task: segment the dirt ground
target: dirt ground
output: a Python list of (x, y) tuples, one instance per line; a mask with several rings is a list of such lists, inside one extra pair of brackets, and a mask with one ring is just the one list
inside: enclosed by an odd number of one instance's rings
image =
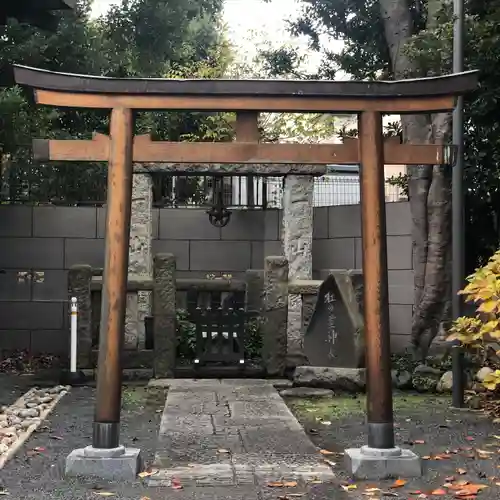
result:
[(476, 411), (455, 410), (450, 408), (451, 398), (431, 395), (401, 393), (394, 396), (396, 445), (410, 448), (424, 459), (425, 476), (414, 480), (403, 478), (399, 482), (391, 481), (351, 483), (343, 467), (343, 450), (348, 447), (358, 447), (366, 444), (365, 411), (365, 396), (355, 397), (350, 395), (318, 400), (288, 399), (288, 404), (314, 443), (321, 449), (331, 453), (324, 457), (335, 464), (334, 468), (350, 493), (349, 498), (360, 498), (397, 497), (402, 499), (447, 498), (475, 499), (472, 493), (476, 490), (478, 499), (491, 500), (500, 498), (500, 426)]

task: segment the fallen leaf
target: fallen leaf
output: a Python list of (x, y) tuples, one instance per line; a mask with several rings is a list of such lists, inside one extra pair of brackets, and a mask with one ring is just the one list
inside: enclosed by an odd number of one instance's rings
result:
[(319, 449), (319, 453), (326, 456), (330, 455), (334, 455), (335, 453), (331, 451), (325, 449), (321, 449), (320, 451)]
[(153, 475), (158, 473), (158, 470), (153, 470), (155, 471), (147, 471), (139, 473), (138, 476), (141, 478), (149, 477)]
[(229, 454), (230, 452), (230, 450), (226, 449), (221, 449), (223, 448), (217, 450), (217, 452), (221, 454)]
[(63, 438), (62, 437), (53, 435), (54, 436), (49, 436), (50, 439), (57, 440), (63, 440)]
[(368, 487), (370, 488), (366, 488), (365, 491), (366, 492), (372, 493), (376, 492), (380, 492), (381, 490), (380, 488), (374, 487)]
[(146, 496), (142, 497), (141, 496), (140, 500), (151, 500), (151, 498), (149, 497), (144, 497)]
[(408, 494), (413, 495), (419, 495), (423, 493), (419, 490), (414, 490), (409, 492), (408, 493)]
[(402, 487), (406, 484), (406, 480), (401, 479), (397, 479), (390, 487), (391, 488), (398, 488)]
[(331, 421), (321, 421), (321, 424), (326, 426), (330, 426), (331, 425)]
[(270, 482), (266, 485), (269, 487), (274, 488), (280, 488), (284, 486), (283, 482)]
[(475, 438), (471, 436), (467, 436), (465, 439), (468, 441), (474, 441), (475, 439)]
[(340, 485), (341, 487), (344, 491), (348, 491), (352, 490), (357, 489), (357, 485), (353, 484), (348, 484), (350, 485)]
[(305, 495), (305, 493), (287, 493), (287, 495), (286, 496), (290, 498), (294, 498), (301, 497)]
[(381, 493), (383, 497), (398, 497), (398, 494), (394, 492), (388, 491), (382, 491)]
[(8, 491), (4, 490), (0, 490), (0, 496), (7, 496), (11, 494)]
[(106, 497), (116, 496), (116, 494), (112, 492), (104, 491), (94, 491), (93, 493), (96, 495)]
[(332, 461), (327, 459), (323, 459), (324, 462), (331, 467), (335, 467), (337, 465), (336, 463)]
[(425, 444), (425, 441), (423, 440), (414, 440), (413, 443), (416, 444)]
[(430, 460), (431, 458), (431, 456), (423, 456), (422, 459), (425, 460)]
[(46, 451), (47, 450), (43, 447), (36, 447), (32, 450), (38, 453)]
[(450, 477), (446, 477), (445, 480), (448, 483), (450, 483), (456, 480), (457, 479), (453, 476), (448, 476)]
[(467, 473), (467, 470), (462, 468), (458, 468), (457, 471), (458, 474), (463, 475)]
[(445, 495), (448, 493), (443, 489), (439, 488), (437, 489), (432, 491), (431, 494), (432, 495)]
[(284, 487), (296, 487), (298, 483), (296, 482), (298, 481), (284, 481), (283, 484)]
[(177, 490), (183, 489), (183, 487), (178, 479), (174, 478), (173, 480), (172, 478), (171, 485), (172, 489)]

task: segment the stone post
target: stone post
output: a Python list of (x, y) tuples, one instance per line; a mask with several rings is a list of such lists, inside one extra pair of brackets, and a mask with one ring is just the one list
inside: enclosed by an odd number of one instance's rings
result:
[(287, 337), (288, 299), (288, 263), (285, 257), (281, 256), (277, 257), (266, 257), (265, 261), (264, 278), (264, 316), (262, 357), (266, 371), (268, 376), (273, 376), (278, 377), (283, 375), (286, 367)]
[[(312, 248), (313, 226), (313, 200), (314, 178), (310, 176), (296, 176), (292, 175), (286, 177), (283, 198), (283, 206), (282, 237), (284, 254), (289, 264), (289, 280), (299, 279), (308, 280), (312, 279)], [(305, 360), (303, 349), (303, 339), (305, 332), (303, 326), (302, 299), (301, 295), (290, 294), (288, 298), (287, 359), (287, 367), (293, 367), (304, 364)]]
[(156, 254), (154, 258), (153, 314), (154, 328), (154, 376), (157, 378), (167, 378), (173, 376), (176, 360), (176, 346), (177, 342), (176, 335), (176, 263), (174, 254)]
[(92, 368), (91, 363), (92, 339), (92, 323), (91, 294), (92, 268), (88, 265), (75, 265), (70, 268), (68, 274), (68, 298), (70, 302), (72, 297), (77, 297), (78, 312), (77, 331), (77, 361), (78, 369)]
[[(153, 227), (152, 214), (152, 180), (150, 175), (136, 172), (133, 177), (131, 223), (128, 273), (128, 279), (152, 278), (153, 269), (152, 248)], [(151, 291), (140, 291), (136, 293), (127, 293), (127, 300), (124, 348), (131, 350), (145, 348), (145, 318), (151, 314)]]
[(245, 294), (245, 310), (248, 312), (260, 312), (263, 308), (263, 297), (264, 275), (263, 270), (247, 270), (245, 274), (246, 287)]

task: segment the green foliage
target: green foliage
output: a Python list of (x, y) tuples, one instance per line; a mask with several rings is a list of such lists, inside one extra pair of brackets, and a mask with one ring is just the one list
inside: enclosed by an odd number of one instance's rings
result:
[[(12, 62), (57, 71), (117, 77), (136, 76), (140, 77), (203, 78), (216, 78), (224, 75), (233, 57), (221, 24), (222, 0), (124, 0), (99, 19), (89, 19), (91, 0), (78, 0), (76, 9), (57, 13), (59, 27), (52, 33), (12, 21), (0, 29), (0, 85), (5, 86), (0, 92), (0, 149), (4, 198), (35, 201), (64, 201), (69, 204), (81, 201), (104, 201), (106, 196), (106, 165), (69, 163), (45, 164), (31, 162), (30, 141), (33, 137), (89, 138), (94, 131), (108, 133), (108, 111), (41, 108), (34, 104), (30, 93), (15, 87), (9, 68)], [(225, 114), (151, 112), (137, 114), (136, 133), (152, 133), (155, 139), (216, 141), (232, 139), (231, 115)]]
[[(468, 96), (465, 101), (465, 131), (466, 241), (466, 267), (470, 272), (478, 266), (484, 264), (500, 243), (500, 136), (498, 132), (498, 117), (500, 113), (500, 67), (498, 63), (500, 56), (500, 1), (465, 0), (465, 69), (476, 69), (480, 71), (481, 87), (479, 91)], [(293, 34), (306, 36), (309, 40), (311, 49), (321, 53), (322, 61), (317, 77), (334, 79), (337, 72), (342, 71), (356, 79), (391, 79), (393, 74), (380, 13), (380, 2), (376, 0), (301, 0), (302, 8), (298, 18), (292, 21), (290, 30)], [(409, 8), (413, 23), (413, 35), (404, 51), (422, 75), (446, 74), (452, 71), (452, 49), (453, 29), (452, 2), (430, 2), (426, 0), (410, 0), (402, 2), (403, 8)], [(329, 43), (341, 39), (344, 43), (342, 50), (333, 52), (329, 48)], [(394, 184), (406, 190), (404, 177), (391, 180)], [(270, 62), (274, 59), (268, 56)]]
[(187, 311), (180, 309), (176, 311), (176, 323), (177, 345), (177, 355), (180, 359), (189, 360), (193, 360), (195, 356), (196, 342), (196, 329), (195, 324), (189, 321)]

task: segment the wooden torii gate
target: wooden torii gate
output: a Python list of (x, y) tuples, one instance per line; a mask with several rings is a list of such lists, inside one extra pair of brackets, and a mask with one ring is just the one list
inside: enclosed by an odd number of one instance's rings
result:
[[(454, 147), (439, 145), (410, 145), (383, 141), (382, 114), (409, 114), (447, 112), (453, 110), (457, 97), (475, 89), (477, 85), (476, 71), (440, 77), (388, 82), (330, 81), (122, 79), (57, 73), (21, 66), (15, 66), (16, 83), (34, 88), (36, 102), (44, 105), (83, 108), (111, 109), (110, 135), (97, 135), (91, 140), (34, 140), (35, 155), (38, 159), (69, 161), (109, 161), (105, 258), (93, 447), (110, 449), (118, 447), (121, 398), (121, 355), (124, 327), (133, 163), (162, 163), (155, 168), (175, 174), (200, 172), (239, 175), (254, 174), (276, 176), (290, 174), (320, 175), (326, 172), (326, 164), (360, 164), (364, 289), (364, 314), (366, 343), (368, 447), (380, 449), (394, 449), (390, 351), (384, 176), (384, 164), (451, 164)], [(133, 136), (133, 110), (165, 110), (232, 111), (237, 113), (236, 143), (188, 143), (152, 141), (148, 136)], [(266, 144), (259, 142), (257, 120), (259, 112), (303, 112), (358, 114), (359, 138), (341, 145)]]

